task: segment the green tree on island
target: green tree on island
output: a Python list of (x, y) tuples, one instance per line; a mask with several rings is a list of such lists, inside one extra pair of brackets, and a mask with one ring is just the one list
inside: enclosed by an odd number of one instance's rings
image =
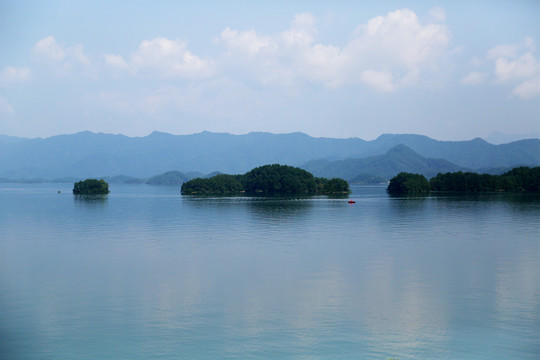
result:
[(283, 194), (303, 194), (307, 195), (316, 193), (316, 187), (315, 178), (311, 173), (299, 168), (283, 165), (274, 164), (272, 165), (267, 165), (255, 168), (244, 175), (242, 179), (245, 191), (249, 194), (262, 194), (266, 195)]
[(73, 194), (78, 195), (104, 195), (109, 193), (108, 183), (101, 179), (100, 180), (94, 179), (87, 179), (83, 181), (80, 181), (74, 184)]
[(328, 182), (323, 188), (323, 193), (328, 194), (338, 194), (347, 193), (347, 195), (350, 191), (348, 182), (340, 178), (333, 178), (328, 181)]
[(181, 194), (212, 194), (221, 195), (239, 193), (244, 192), (244, 188), (236, 175), (219, 174), (210, 178), (196, 178), (183, 183), (181, 187)]
[(184, 183), (181, 188), (181, 193), (185, 195), (232, 194), (236, 194), (243, 193), (251, 195), (304, 195), (327, 194), (348, 194), (350, 191), (348, 183), (344, 180), (340, 179), (334, 179), (330, 180), (319, 178), (315, 178), (311, 173), (299, 168), (285, 165), (273, 164), (255, 168), (243, 175), (228, 175), (220, 174), (208, 179), (196, 178)]
[(387, 192), (394, 195), (415, 194), (430, 193), (430, 183), (423, 175), (401, 172), (398, 175), (391, 179), (387, 188)]
[(540, 167), (528, 168), (530, 167), (517, 167), (501, 175), (480, 174), (469, 172), (459, 172), (440, 174), (432, 178), (428, 183), (424, 176), (417, 174), (401, 173), (390, 180), (387, 190), (390, 194), (400, 194), (423, 193), (431, 191), (452, 192), (540, 192)]
[(469, 172), (460, 172), (440, 174), (430, 180), (431, 189), (435, 191), (475, 192), (498, 192), (502, 191), (509, 192), (540, 192), (540, 167), (528, 168), (530, 167), (517, 167), (501, 175), (480, 174)]

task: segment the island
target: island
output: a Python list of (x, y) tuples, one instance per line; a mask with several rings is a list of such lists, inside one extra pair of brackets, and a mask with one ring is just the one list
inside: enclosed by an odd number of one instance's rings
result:
[(390, 180), (387, 190), (388, 193), (393, 195), (416, 194), (424, 194), (430, 192), (430, 183), (423, 175), (403, 172), (401, 172)]
[(518, 167), (500, 175), (480, 174), (469, 172), (462, 172), (439, 174), (430, 180), (431, 190), (436, 191), (471, 192), (540, 192), (540, 167)]
[(101, 179), (100, 180), (94, 179), (87, 179), (85, 180), (74, 183), (73, 194), (78, 195), (105, 195), (110, 192), (108, 188), (108, 183)]
[(273, 164), (255, 168), (248, 172), (242, 175), (237, 175), (219, 174), (209, 178), (196, 178), (182, 184), (181, 191), (182, 195), (231, 195), (240, 194), (269, 196), (276, 195), (345, 195), (350, 193), (349, 185), (347, 181), (338, 178), (328, 179), (315, 177), (307, 171), (299, 168), (285, 165)]
[(401, 173), (391, 179), (387, 189), (388, 193), (397, 195), (429, 193), (430, 191), (443, 192), (532, 192), (540, 193), (540, 167), (533, 167), (533, 168), (522, 166), (513, 169), (500, 175), (483, 174), (479, 174), (471, 172), (458, 172), (439, 174), (428, 181), (424, 176), (419, 174)]

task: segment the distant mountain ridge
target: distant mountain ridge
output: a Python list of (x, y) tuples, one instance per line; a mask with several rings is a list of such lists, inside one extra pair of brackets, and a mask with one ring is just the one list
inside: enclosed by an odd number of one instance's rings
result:
[(429, 178), (441, 173), (465, 171), (470, 169), (458, 166), (444, 159), (431, 159), (423, 157), (418, 154), (413, 150), (403, 144), (399, 144), (390, 149), (384, 155), (380, 155), (358, 159), (348, 159), (339, 161), (317, 160), (306, 163), (302, 167), (311, 172), (316, 176), (327, 177), (337, 176), (346, 179), (350, 181), (360, 174), (369, 175), (381, 178), (388, 180), (400, 172), (409, 172), (421, 174)]
[(485, 138), (485, 140), (492, 144), (498, 145), (501, 144), (513, 142), (526, 139), (540, 139), (540, 132), (529, 133), (523, 134), (509, 134), (498, 132), (494, 132)]
[(0, 178), (17, 179), (77, 177), (98, 177), (122, 175), (139, 178), (146, 178), (173, 170), (185, 173), (194, 172), (205, 174), (216, 171), (233, 174), (241, 174), (257, 166), (276, 163), (295, 166), (300, 166), (314, 160), (341, 161), (348, 159), (364, 159), (383, 155), (398, 145), (403, 145), (416, 154), (408, 153), (403, 147), (399, 152), (401, 157), (411, 156), (411, 161), (420, 161), (417, 156), (427, 159), (445, 160), (455, 166), (472, 170), (495, 168), (503, 169), (521, 165), (540, 166), (540, 139), (523, 140), (501, 145), (493, 145), (479, 138), (468, 141), (438, 141), (422, 135), (406, 135), (384, 134), (375, 140), (367, 141), (357, 138), (342, 139), (324, 138), (315, 138), (302, 133), (277, 134), (265, 133), (251, 133), (243, 135), (205, 132), (189, 135), (178, 135), (156, 132), (144, 137), (132, 137), (84, 131), (76, 134), (30, 139), (0, 136)]

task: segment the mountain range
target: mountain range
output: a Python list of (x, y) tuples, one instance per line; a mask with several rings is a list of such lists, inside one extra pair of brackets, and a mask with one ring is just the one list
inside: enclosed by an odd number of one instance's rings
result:
[[(463, 171), (467, 171), (469, 169), (458, 166), (444, 159), (436, 159), (426, 158), (421, 156), (413, 150), (403, 144), (399, 144), (387, 151), (384, 155), (380, 155), (356, 159), (347, 159), (338, 161), (320, 160), (316, 160), (305, 163), (302, 167), (316, 176), (329, 178), (334, 177), (339, 177), (356, 183), (375, 182), (386, 181), (402, 171), (422, 174), (428, 178), (432, 177), (440, 173)], [(376, 177), (370, 181), (365, 180), (366, 174)], [(359, 175), (363, 175), (359, 179)]]
[(265, 133), (252, 133), (241, 135), (205, 132), (189, 135), (178, 135), (156, 132), (144, 137), (133, 137), (84, 131), (76, 134), (30, 139), (0, 135), (0, 179), (52, 179), (65, 177), (78, 178), (113, 176), (122, 175), (135, 178), (147, 178), (173, 170), (181, 171), (185, 174), (218, 172), (234, 174), (244, 173), (257, 166), (276, 163), (302, 167), (318, 176), (333, 177), (338, 176), (349, 179), (366, 174), (388, 179), (400, 171), (418, 172), (429, 176), (441, 172), (464, 170), (496, 173), (519, 165), (540, 166), (540, 139), (522, 140), (500, 145), (493, 145), (479, 138), (467, 141), (438, 141), (422, 135), (411, 135), (385, 134), (370, 142), (357, 138), (342, 139), (328, 138), (314, 138), (302, 133), (277, 134)]

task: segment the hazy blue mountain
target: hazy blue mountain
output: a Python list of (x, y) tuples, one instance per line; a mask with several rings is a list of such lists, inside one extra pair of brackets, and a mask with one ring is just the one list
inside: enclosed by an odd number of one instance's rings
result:
[(429, 159), (443, 159), (463, 168), (475, 169), (482, 168), (507, 168), (519, 165), (540, 166), (540, 139), (524, 140), (502, 145), (492, 145), (481, 139), (466, 141), (438, 141), (422, 135), (383, 135), (371, 142), (356, 138), (343, 139), (315, 138), (302, 133), (279, 134), (261, 133), (252, 133), (241, 135), (205, 132), (191, 135), (174, 135), (156, 132), (144, 137), (132, 137), (84, 131), (76, 134), (30, 139), (0, 136), (0, 177), (14, 179), (30, 179), (35, 178), (48, 179), (68, 177), (97, 177), (122, 175), (144, 179), (175, 169), (184, 173), (207, 174), (213, 172), (240, 174), (258, 166), (275, 163), (297, 166), (316, 159), (336, 160), (357, 159), (382, 155), (397, 145), (405, 145), (422, 157)]
[(224, 174), (218, 171), (214, 171), (214, 172), (207, 174), (203, 176), (194, 176), (191, 178), (200, 177), (209, 178), (213, 177), (217, 175)]
[(499, 132), (492, 132), (489, 136), (484, 139), (492, 144), (498, 145), (527, 139), (540, 139), (540, 132), (533, 133), (519, 134), (507, 134)]
[[(133, 177), (124, 175), (115, 175), (117, 176), (112, 176), (102, 177), (106, 182), (114, 184), (141, 184), (146, 182), (146, 179), (138, 178)], [(80, 182), (80, 179), (76, 180)]]
[(373, 141), (374, 145), (382, 149), (401, 144), (406, 145), (424, 157), (445, 159), (457, 165), (473, 169), (492, 167), (510, 167), (518, 165), (527, 165), (534, 166), (540, 163), (540, 139), (535, 139), (523, 140), (507, 144), (497, 145), (490, 144), (481, 138), (476, 138), (469, 141), (437, 141), (425, 136), (417, 135), (394, 135), (386, 134)]
[(458, 166), (446, 160), (440, 159), (432, 159), (423, 157), (405, 145), (400, 144), (395, 146), (383, 155), (357, 159), (348, 159), (337, 161), (320, 160), (307, 162), (302, 167), (316, 176), (325, 177), (331, 177), (335, 176), (350, 180), (366, 177), (367, 176), (378, 178), (389, 179), (402, 171), (422, 174), (428, 178), (435, 176), (439, 172), (444, 173), (448, 172), (465, 171), (469, 169)]
[(4, 144), (8, 144), (6, 145), (12, 144), (23, 141), (27, 140), (26, 138), (18, 137), (3, 135), (0, 134), (0, 148), (4, 146)]
[(146, 184), (155, 185), (180, 186), (183, 183), (193, 178), (179, 171), (169, 171), (162, 174), (156, 175), (150, 178), (146, 182)]
[(104, 174), (117, 175), (121, 174), (145, 178), (174, 169), (178, 169), (184, 172), (195, 171), (201, 173), (209, 173), (215, 171), (226, 173), (243, 173), (259, 165), (272, 163), (293, 164), (321, 157), (339, 158), (354, 154), (366, 141), (359, 139), (335, 139), (313, 138), (301, 133), (284, 134), (252, 133), (245, 135), (222, 134), (206, 132), (190, 135), (177, 135), (155, 132), (145, 137), (127, 137), (122, 135), (96, 134), (89, 132), (83, 132), (71, 135), (63, 135), (42, 139), (28, 139), (6, 146), (0, 159), (0, 176), (9, 178), (32, 177), (60, 177), (67, 176), (90, 177), (100, 176)]

